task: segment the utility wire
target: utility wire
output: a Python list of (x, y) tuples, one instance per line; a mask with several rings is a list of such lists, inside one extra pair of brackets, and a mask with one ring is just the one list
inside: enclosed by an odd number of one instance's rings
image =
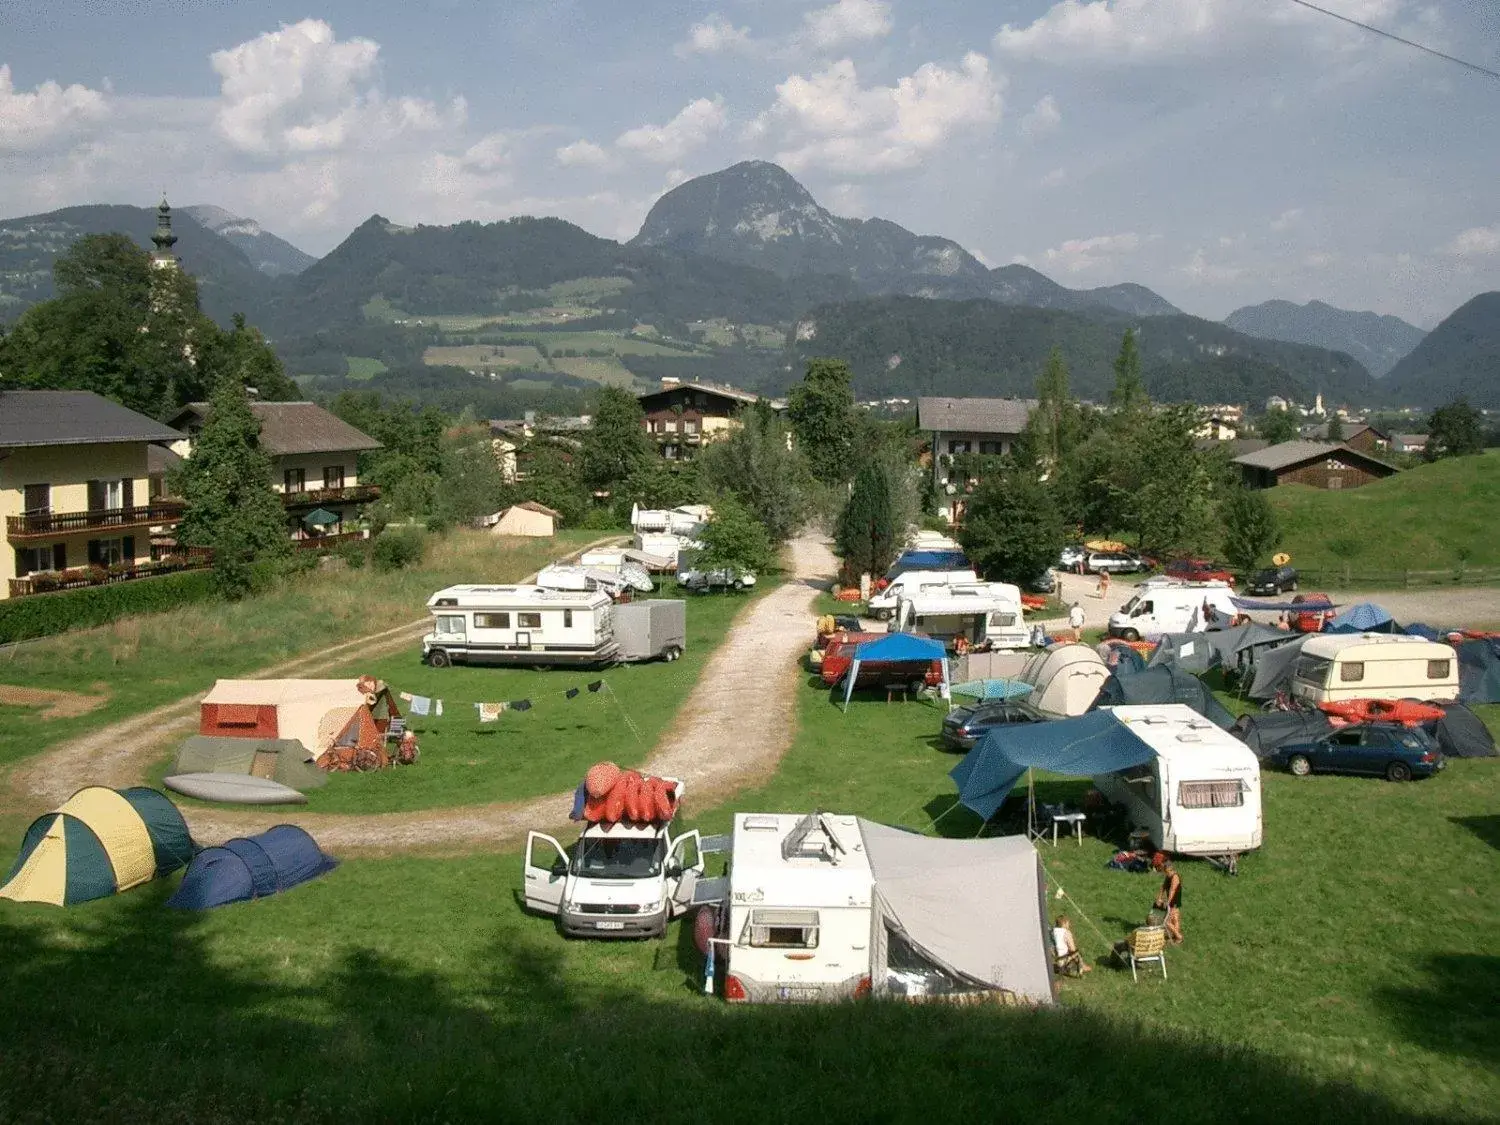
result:
[(1488, 77), (1500, 80), (1500, 71), (1496, 71), (1445, 53), (1363, 22), (1319, 6), (1307, 0), (1290, 0), (1295, 4), (1380, 36), (1413, 48), (1446, 61), (1451, 62)]

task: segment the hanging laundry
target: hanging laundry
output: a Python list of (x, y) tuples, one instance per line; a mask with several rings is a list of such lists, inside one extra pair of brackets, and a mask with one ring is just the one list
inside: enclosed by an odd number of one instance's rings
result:
[(570, 700), (576, 698), (580, 693), (580, 689), (576, 688), (569, 688), (565, 693), (565, 697)]
[(589, 683), (587, 686), (587, 690), (591, 693), (597, 693), (604, 685), (604, 681), (599, 680)]
[(509, 710), (522, 711), (529, 711), (532, 707), (532, 702), (528, 699), (523, 699), (519, 701), (513, 701), (508, 704)]
[(507, 708), (507, 703), (478, 703), (474, 705), (478, 714), (479, 722), (484, 723), (495, 722)]
[(435, 715), (440, 717), (444, 714), (443, 702), (440, 698), (435, 701)]
[(432, 699), (424, 696), (415, 695), (410, 698), (410, 707), (412, 714), (425, 717), (431, 713)]

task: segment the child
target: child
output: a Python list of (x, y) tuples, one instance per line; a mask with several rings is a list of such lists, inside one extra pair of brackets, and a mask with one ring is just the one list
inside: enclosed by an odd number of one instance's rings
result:
[(1092, 966), (1084, 963), (1071, 930), (1071, 924), (1067, 915), (1057, 916), (1052, 933), (1054, 948), (1054, 965), (1056, 973), (1079, 976), (1092, 971)]

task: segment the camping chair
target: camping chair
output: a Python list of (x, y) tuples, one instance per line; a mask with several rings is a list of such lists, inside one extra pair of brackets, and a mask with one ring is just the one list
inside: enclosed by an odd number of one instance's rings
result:
[(1168, 977), (1165, 963), (1166, 931), (1164, 925), (1146, 925), (1133, 930), (1122, 944), (1116, 947), (1116, 955), (1123, 962), (1129, 964), (1134, 982), (1138, 982), (1137, 965), (1155, 962), (1159, 964), (1164, 980)]

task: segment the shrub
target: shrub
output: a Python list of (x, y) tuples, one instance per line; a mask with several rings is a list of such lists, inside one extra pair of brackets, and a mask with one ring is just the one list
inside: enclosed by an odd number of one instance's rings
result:
[[(212, 571), (204, 570), (162, 576), (148, 579), (37, 596), (20, 597), (0, 603), (0, 644), (105, 624), (132, 615), (162, 611), (213, 598)], [(49, 579), (55, 589), (56, 575)]]
[(425, 535), (418, 529), (411, 527), (385, 531), (375, 540), (371, 555), (374, 568), (383, 571), (399, 570), (420, 561), (425, 550)]
[(334, 554), (343, 560), (350, 569), (362, 569), (369, 557), (369, 549), (364, 541), (349, 541), (339, 545)]

